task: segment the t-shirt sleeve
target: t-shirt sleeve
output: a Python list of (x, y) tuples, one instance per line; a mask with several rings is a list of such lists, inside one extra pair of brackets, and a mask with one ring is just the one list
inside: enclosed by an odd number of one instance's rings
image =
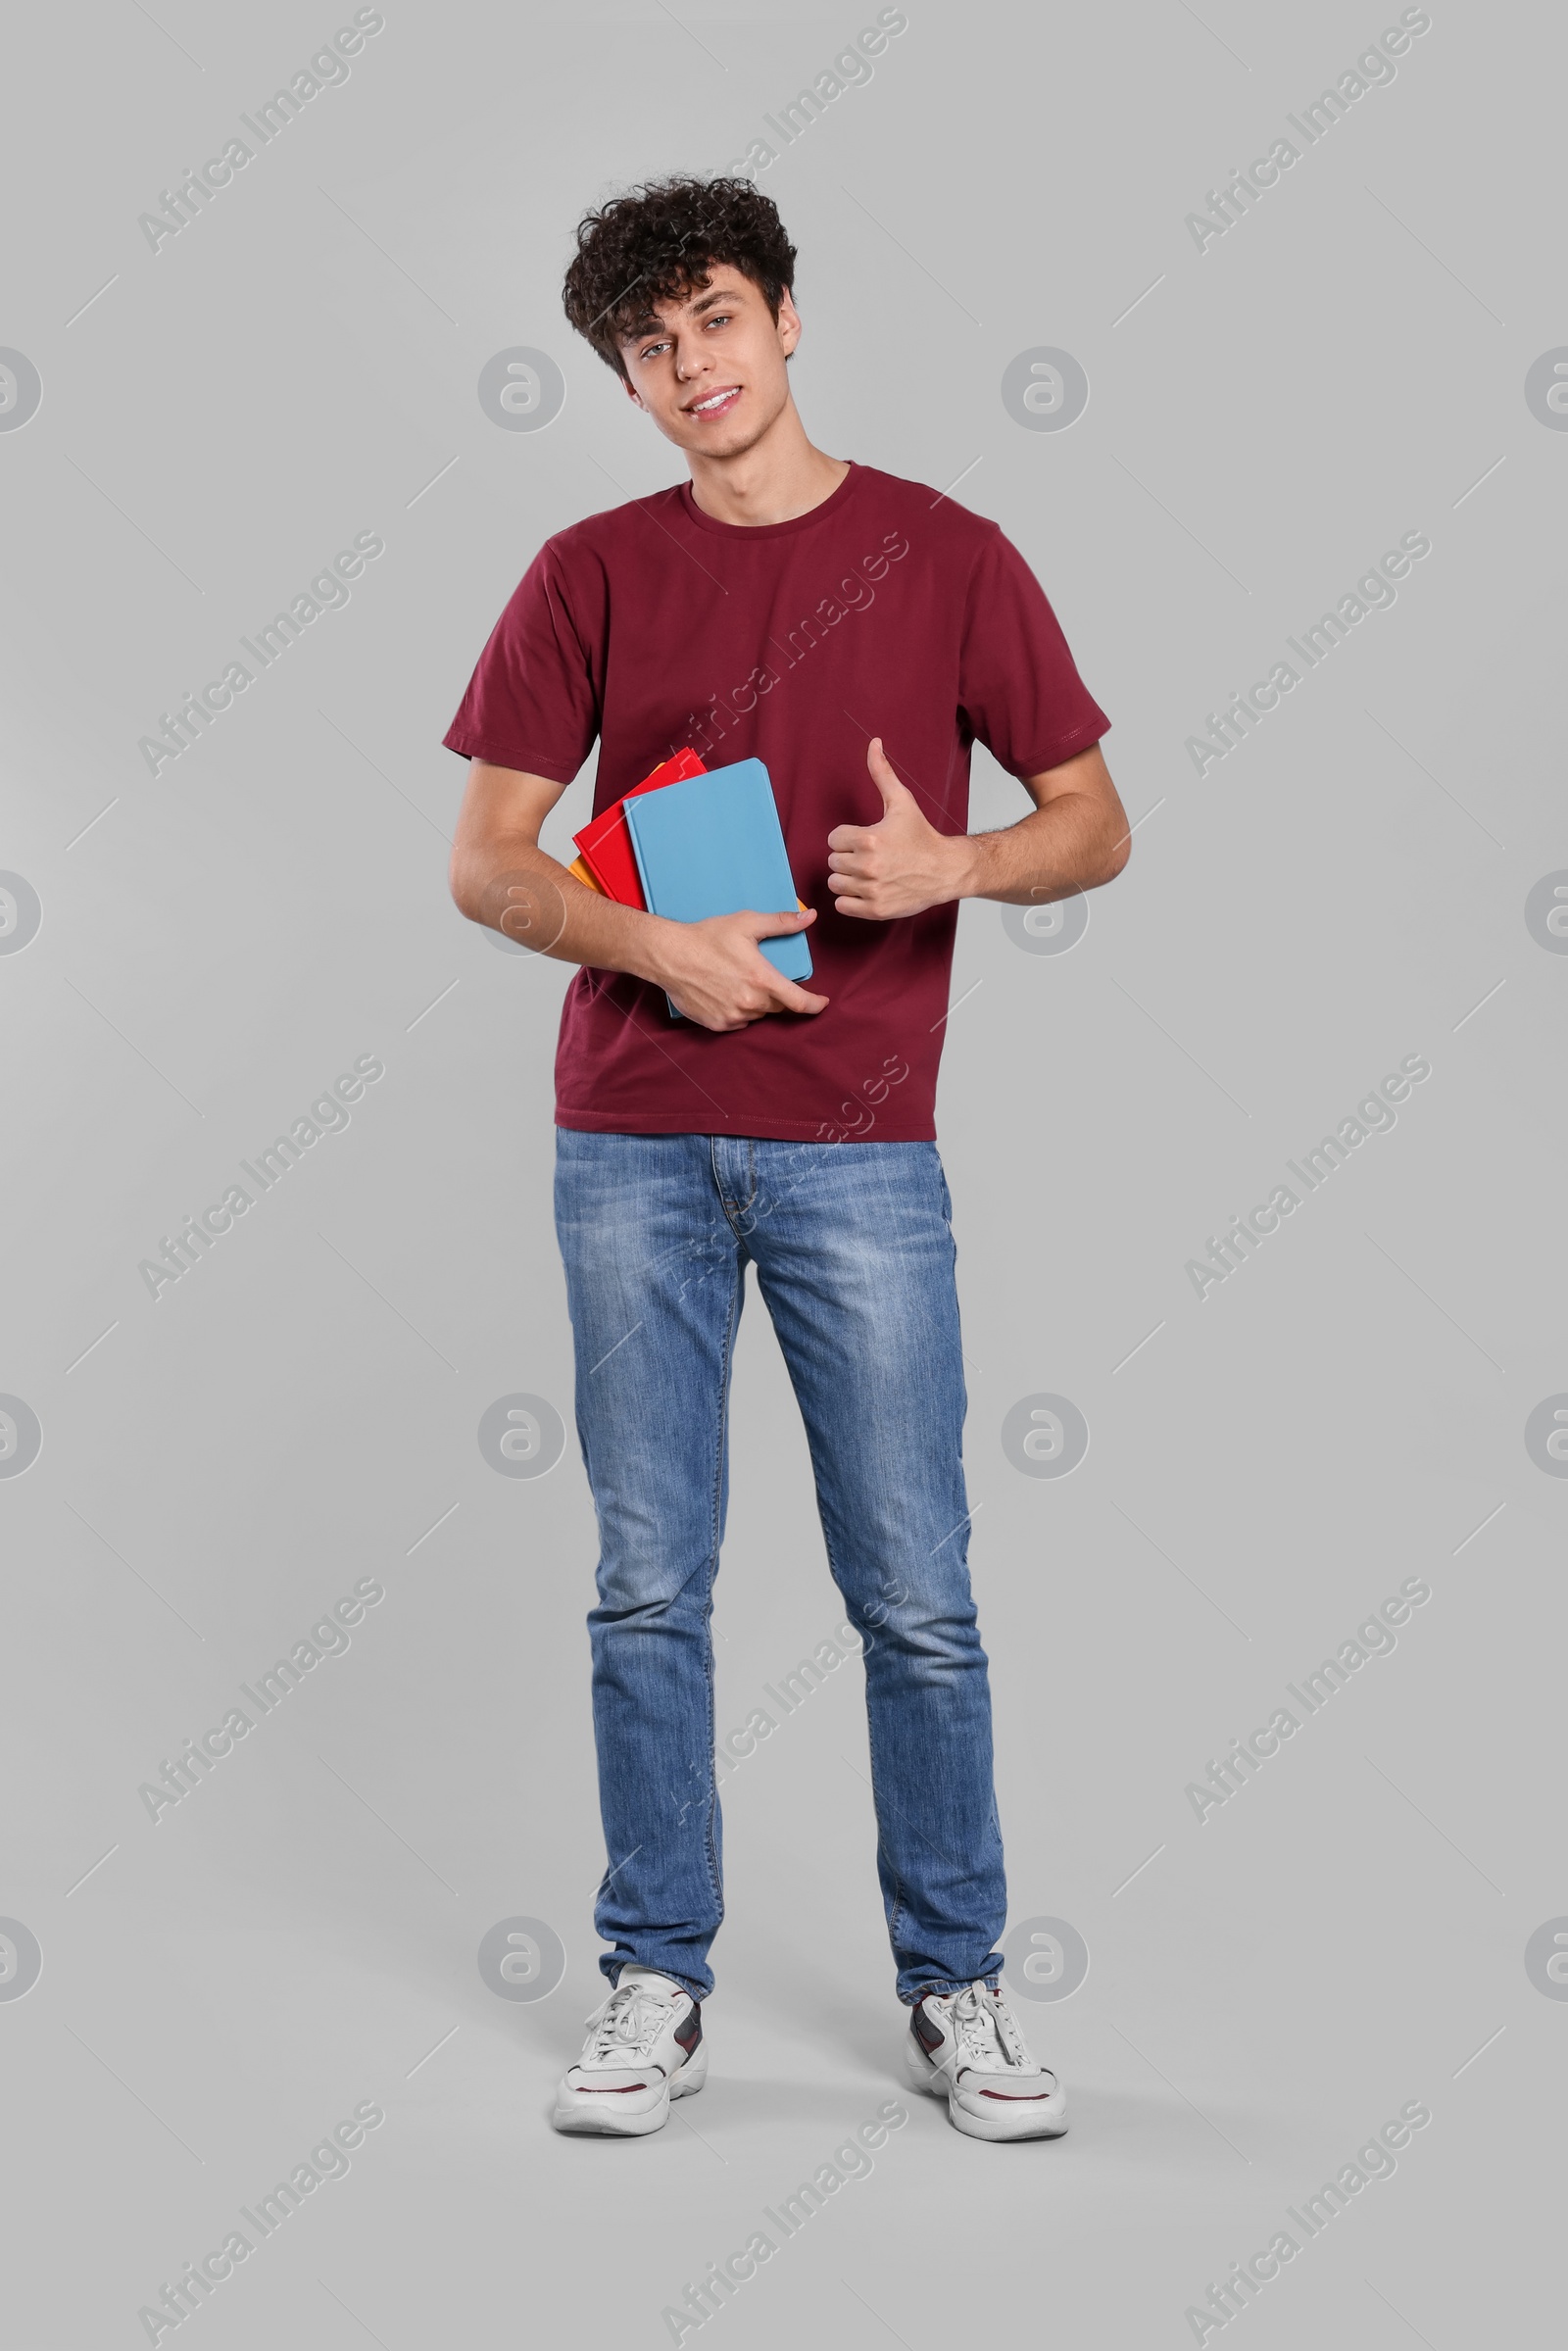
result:
[(1041, 586), (1019, 552), (998, 528), (990, 534), (970, 575), (959, 665), (959, 705), (969, 727), (1006, 772), (1020, 778), (1046, 771), (1087, 750), (1107, 732), (1110, 722), (1084, 686), (1060, 627)]
[(444, 744), (456, 753), (567, 785), (579, 771), (600, 730), (600, 698), (595, 679), (593, 594), (570, 581), (557, 546), (548, 542), (533, 562), (507, 606), (479, 659)]

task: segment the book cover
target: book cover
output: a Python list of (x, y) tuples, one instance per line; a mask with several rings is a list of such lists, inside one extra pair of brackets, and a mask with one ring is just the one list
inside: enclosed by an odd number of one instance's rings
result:
[[(688, 922), (747, 909), (783, 912), (799, 906), (770, 779), (762, 761), (753, 759), (676, 782), (649, 795), (626, 799), (625, 819), (648, 909), (668, 919)], [(760, 950), (785, 977), (799, 982), (810, 977), (812, 962), (806, 935), (797, 933), (759, 940)]]
[(626, 800), (705, 772), (703, 760), (687, 746), (662, 762), (630, 791), (573, 837), (574, 844), (602, 893), (622, 904), (644, 910), (646, 905), (623, 812)]

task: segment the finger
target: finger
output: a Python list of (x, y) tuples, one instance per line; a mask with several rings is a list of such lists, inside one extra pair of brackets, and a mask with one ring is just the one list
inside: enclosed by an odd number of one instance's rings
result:
[(787, 935), (802, 930), (815, 919), (815, 908), (797, 909), (784, 912), (763, 912), (747, 909), (742, 918), (754, 938)]
[(881, 738), (873, 737), (868, 745), (867, 754), (868, 769), (882, 796), (885, 812), (913, 797), (899, 778), (886, 756)]
[(866, 847), (874, 835), (875, 829), (846, 824), (834, 827), (827, 837), (827, 846), (830, 851), (852, 852)]
[(777, 989), (777, 1008), (814, 1015), (826, 1008), (829, 1001), (826, 997), (813, 994), (790, 982), (780, 980)]

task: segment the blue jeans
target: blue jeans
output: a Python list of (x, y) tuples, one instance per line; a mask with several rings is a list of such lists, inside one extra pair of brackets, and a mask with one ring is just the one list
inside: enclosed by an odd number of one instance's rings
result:
[(702, 1998), (713, 1987), (707, 1952), (723, 1915), (710, 1616), (727, 1505), (727, 1390), (749, 1258), (780, 1343), (808, 1433), (829, 1567), (863, 1647), (880, 1881), (902, 1999), (997, 1975), (1006, 1903), (994, 1790), (988, 1669), (969, 1588), (961, 1432), (965, 1406), (949, 1193), (935, 1143), (799, 1143), (729, 1136), (604, 1134), (558, 1128), (556, 1212), (574, 1336), (576, 1420), (600, 1529), (599, 1601), (589, 1618), (601, 1807), (608, 1861), (594, 1914), (611, 1982), (631, 1961), (660, 1970)]

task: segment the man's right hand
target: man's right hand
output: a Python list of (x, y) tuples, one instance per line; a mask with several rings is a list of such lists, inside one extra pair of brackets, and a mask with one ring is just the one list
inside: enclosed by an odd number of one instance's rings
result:
[(650, 975), (660, 982), (682, 1013), (707, 1029), (719, 1033), (738, 1030), (774, 1011), (819, 1014), (830, 1000), (810, 993), (782, 975), (758, 948), (758, 940), (800, 932), (815, 919), (814, 909), (785, 913), (767, 913), (749, 910), (689, 923), (668, 923), (668, 940), (662, 941), (657, 969)]

